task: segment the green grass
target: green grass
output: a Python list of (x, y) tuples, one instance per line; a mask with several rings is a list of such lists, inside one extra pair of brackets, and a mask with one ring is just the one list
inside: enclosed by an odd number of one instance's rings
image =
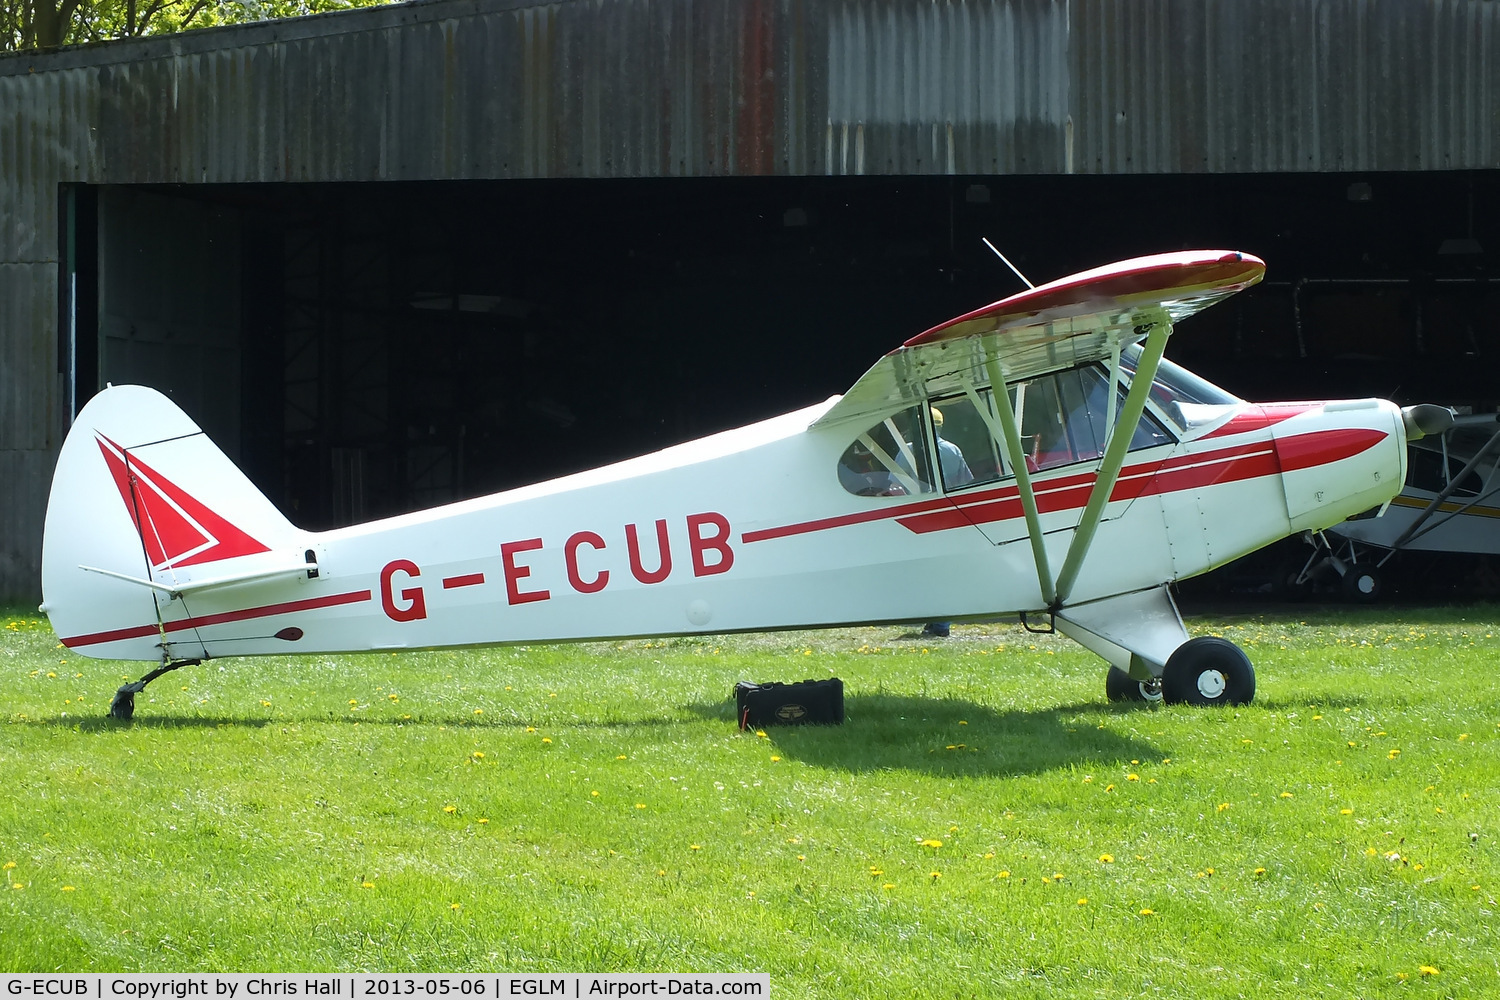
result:
[[(778, 996), (1488, 997), (1500, 992), (1496, 818), (1500, 816), (1500, 608), (1370, 610), (1312, 609), (1195, 619), (1189, 627), (1239, 641), (1258, 666), (1258, 700), (1241, 711), (1110, 706), (1103, 701), (1103, 664), (1062, 637), (1029, 635), (1014, 625), (957, 626), (949, 642), (902, 639), (897, 628), (415, 654), (216, 661), (164, 676), (139, 697), (132, 725), (104, 720), (112, 689), (140, 666), (89, 660), (63, 649), (36, 615), (0, 615), (0, 779), (0, 865), (0, 969), (18, 971), (766, 971)], [(838, 675), (847, 683), (846, 725), (738, 734), (728, 694), (734, 681)]]

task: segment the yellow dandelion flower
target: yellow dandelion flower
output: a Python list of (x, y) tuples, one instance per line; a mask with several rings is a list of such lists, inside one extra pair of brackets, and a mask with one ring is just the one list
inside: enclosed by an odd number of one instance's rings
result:
[(1126, 781), (1139, 781), (1140, 779), (1139, 775), (1135, 773), (1129, 773), (1126, 777)]
[(477, 708), (473, 710), (473, 715), (483, 715), (483, 710)]
[(1093, 779), (1092, 775), (1085, 775), (1082, 780), (1083, 783), (1092, 783)]
[(623, 760), (627, 759), (627, 755), (621, 754), (616, 756), (615, 760)]
[(1346, 815), (1344, 816), (1352, 815), (1353, 810), (1349, 808), (1345, 808), (1340, 810), (1340, 815)]
[(1254, 871), (1254, 875), (1258, 876), (1262, 876), (1267, 873), (1267, 869), (1263, 867), (1257, 867)]
[(772, 755), (770, 758), (771, 762), (780, 762), (782, 758), (778, 755)]
[(1065, 877), (1063, 873), (1059, 872), (1055, 872), (1052, 877), (1058, 881), (1062, 881)]
[(12, 890), (21, 890), (24, 888), (22, 883), (12, 883)]
[(597, 797), (601, 794), (596, 790), (592, 790), (590, 793), (591, 797)]
[(875, 878), (884, 874), (883, 870), (875, 866), (870, 866), (870, 875)]
[(1216, 807), (1216, 811), (1220, 812), (1225, 811), (1230, 808), (1230, 803), (1226, 802), (1222, 802)]
[(645, 803), (636, 803), (634, 807), (638, 810), (643, 810), (647, 807)]
[(533, 726), (527, 726), (525, 730), (527, 734), (535, 733), (537, 729)]
[(474, 751), (471, 755), (472, 758), (476, 760), (482, 760), (485, 755), (482, 751)]
[(1312, 717), (1313, 721), (1319, 721), (1323, 719), (1323, 716), (1320, 714)]
[(889, 890), (895, 888), (895, 884), (893, 883), (887, 882), (882, 885), (882, 889)]
[(1155, 915), (1155, 911), (1150, 908), (1144, 908), (1139, 911), (1139, 915), (1146, 916), (1151, 916)]
[(1366, 849), (1365, 853), (1367, 857), (1375, 857), (1378, 853), (1375, 848), (1371, 847)]
[(1011, 876), (1011, 872), (1008, 870), (1003, 870), (998, 873), (996, 877), (1002, 879), (1009, 879)]
[(391, 693), (387, 695), (388, 701), (395, 702), (399, 701), (399, 697), (396, 693)]
[(350, 706), (354, 706), (358, 704), (357, 699), (351, 699), (347, 702)]
[(1357, 745), (1354, 741), (1347, 741), (1347, 746), (1353, 749)]
[(802, 862), (806, 860), (805, 855), (800, 854), (796, 856), (796, 857), (799, 862)]
[(994, 852), (988, 852), (984, 855), (984, 859), (987, 860), (993, 859), (995, 856)]
[(1470, 733), (1463, 733), (1458, 736), (1458, 741), (1467, 741), (1470, 737)]
[(768, 737), (764, 730), (757, 730), (755, 734), (758, 738), (768, 738)]
[(1288, 799), (1294, 797), (1293, 793), (1287, 791), (1283, 791), (1279, 797), (1284, 799)]
[(457, 902), (450, 903), (450, 911), (456, 911), (461, 909), (461, 904)]
[(369, 881), (363, 881), (361, 887), (365, 889), (374, 889), (374, 883)]
[(1088, 899), (1085, 897), (1080, 897), (1077, 901), (1077, 906), (1084, 906), (1088, 904)]
[(701, 850), (701, 845), (697, 844), (690, 844), (690, 850), (696, 851)]
[(1115, 859), (1113, 855), (1107, 853), (1099, 855), (1099, 861), (1106, 864), (1113, 863)]
[(543, 737), (541, 742), (544, 744), (550, 744), (554, 741), (549, 737)]
[(1434, 966), (1424, 965), (1419, 968), (1419, 975), (1426, 977), (1434, 977), (1440, 975), (1440, 970)]
[(70, 885), (65, 885), (61, 887), (61, 891), (66, 892), (71, 892), (76, 891), (74, 886)]
[(947, 829), (950, 834), (958, 831), (958, 826), (952, 825)]
[[(942, 877), (942, 872), (934, 871), (929, 873), (930, 878), (935, 880)], [(19, 886), (16, 887), (19, 888)]]
[(658, 869), (657, 874), (659, 876), (666, 876), (667, 872), (663, 869)]
[(452, 805), (446, 805), (443, 810), (445, 814), (452, 814), (456, 813), (456, 806)]
[(2, 866), (0, 866), (0, 870), (9, 870), (13, 869), (17, 867), (17, 863), (13, 861), (8, 861)]
[(1115, 790), (1115, 785), (1111, 783), (1106, 786), (1104, 790), (1107, 792), (1111, 792)]
[(272, 703), (270, 701), (262, 699), (261, 703), (263, 707), (270, 707)]
[(487, 825), (490, 821), (486, 818), (479, 818), (477, 821), (478, 824), (483, 825)]
[(920, 846), (936, 849), (943, 847), (943, 842), (940, 840), (928, 838), (921, 841)]
[(1398, 749), (1391, 749), (1388, 753), (1388, 759), (1394, 760), (1400, 755), (1401, 751)]

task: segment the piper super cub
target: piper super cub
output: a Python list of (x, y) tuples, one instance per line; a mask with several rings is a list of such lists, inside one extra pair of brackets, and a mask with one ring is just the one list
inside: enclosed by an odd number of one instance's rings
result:
[(1110, 698), (1239, 705), (1254, 697), (1254, 670), (1242, 650), (1220, 637), (1189, 638), (1167, 588), (1297, 531), (1321, 529), (1393, 499), (1404, 481), (1408, 440), (1443, 431), (1452, 414), (1435, 406), (1400, 408), (1382, 399), (1251, 405), (1162, 359), (1174, 323), (1262, 279), (1263, 261), (1236, 251), (1189, 251), (1132, 259), (1034, 287), (919, 334), (878, 361), (846, 394), (798, 411), (584, 473), (370, 523), (316, 533), (295, 528), (173, 402), (148, 387), (110, 386), (82, 408), (60, 452), (45, 521), (42, 607), (65, 646), (87, 656), (155, 661), (159, 666), (117, 692), (110, 713), (129, 719), (135, 694), (162, 672), (215, 657), (448, 647), (990, 617), (1017, 612), (1030, 628), (1057, 629), (1107, 660)]

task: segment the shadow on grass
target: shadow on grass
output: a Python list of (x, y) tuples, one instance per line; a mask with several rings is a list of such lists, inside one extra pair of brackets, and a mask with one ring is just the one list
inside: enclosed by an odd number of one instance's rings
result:
[(191, 730), (217, 728), (259, 728), (272, 724), (273, 720), (228, 716), (187, 717), (183, 716), (139, 716), (130, 720), (118, 720), (108, 716), (82, 717), (32, 719), (29, 724), (79, 730), (83, 732), (102, 732), (138, 729), (169, 730), (174, 729)]
[[(1099, 718), (1150, 711), (1144, 707), (1088, 703), (1033, 710), (996, 711), (970, 701), (884, 695), (856, 695), (845, 698), (846, 720), (843, 725), (768, 727), (762, 730), (780, 754), (809, 764), (855, 772), (902, 770), (954, 777), (1023, 775), (1076, 766), (1161, 759), (1162, 754), (1149, 743), (1099, 727)], [(685, 706), (689, 711), (733, 725), (733, 702)]]

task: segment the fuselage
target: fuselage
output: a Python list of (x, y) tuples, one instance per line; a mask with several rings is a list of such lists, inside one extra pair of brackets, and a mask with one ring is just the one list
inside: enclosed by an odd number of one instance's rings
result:
[[(830, 402), (587, 473), (363, 525), (279, 539), (268, 551), (175, 571), (179, 581), (242, 572), (246, 582), (156, 596), (160, 625), (148, 600), (133, 600), (110, 627), (73, 634), (54, 616), (65, 644), (88, 655), (148, 659), (201, 657), (444, 647), (982, 617), (1046, 609), (1015, 479), (999, 467), (987, 481), (948, 486), (935, 475), (927, 493), (896, 487), (884, 496), (853, 493), (838, 466), (865, 427), (816, 424)], [(1075, 604), (1195, 576), (1298, 530), (1326, 527), (1391, 498), (1404, 480), (1405, 440), (1400, 410), (1384, 400), (1256, 406), (1238, 401), (1196, 408), (1191, 422), (1153, 408), (1156, 422), (1172, 432), (1129, 453), (1069, 601)], [(1096, 479), (1098, 456), (1036, 470), (1031, 476), (1051, 566), (1061, 564)], [(252, 579), (258, 561), (301, 557), (316, 571)]]

